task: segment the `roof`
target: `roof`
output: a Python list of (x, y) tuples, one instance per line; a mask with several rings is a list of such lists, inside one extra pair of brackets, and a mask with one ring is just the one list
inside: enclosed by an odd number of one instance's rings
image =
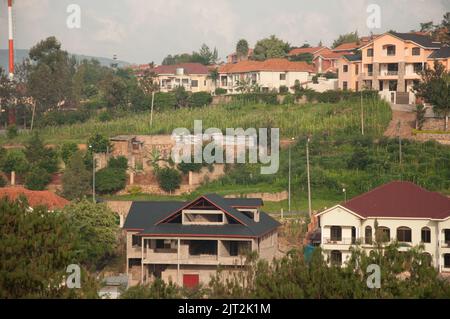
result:
[(406, 33), (388, 32), (388, 34), (390, 34), (405, 41), (410, 41), (427, 48), (440, 48), (440, 43), (438, 42), (433, 41), (433, 40), (430, 36), (416, 33)]
[(326, 49), (326, 47), (322, 46), (318, 46), (316, 47), (312, 47), (296, 48), (291, 50), (288, 54), (289, 56), (293, 56), (307, 53), (314, 54), (324, 49)]
[(314, 66), (307, 63), (303, 61), (295, 62), (290, 61), (286, 59), (278, 58), (273, 59), (269, 59), (264, 61), (243, 61), (233, 64), (229, 63), (224, 65), (219, 68), (219, 73), (236, 73), (257, 72), (261, 71), (274, 72), (314, 72)]
[(450, 58), (450, 47), (441, 47), (440, 49), (433, 52), (429, 57), (431, 59), (445, 59)]
[(342, 205), (344, 207), (365, 218), (370, 217), (407, 218), (446, 219), (450, 216), (450, 198), (438, 193), (426, 190), (410, 182), (395, 181), (381, 186), (369, 192), (356, 197)]
[(22, 196), (26, 196), (27, 200), (30, 207), (45, 206), (48, 210), (62, 209), (71, 202), (49, 191), (34, 191), (26, 189), (22, 187), (6, 187), (4, 188), (0, 188), (0, 198), (8, 197), (11, 200), (15, 200)]
[(366, 43), (356, 42), (350, 42), (348, 43), (344, 43), (340, 45), (333, 49), (333, 51), (351, 51), (359, 48)]
[(181, 64), (169, 65), (162, 65), (157, 67), (152, 70), (158, 75), (163, 74), (170, 74), (174, 75), (176, 74), (176, 70), (181, 68), (184, 69), (184, 74), (205, 74), (205, 75), (209, 74), (208, 67), (199, 63), (179, 63)]
[(362, 59), (362, 56), (359, 54), (351, 54), (349, 55), (344, 55), (343, 57), (350, 62), (354, 62), (363, 60)]
[[(132, 231), (139, 231), (138, 235), (155, 236), (161, 235), (167, 236), (206, 237), (219, 237), (223, 236), (228, 237), (242, 237), (257, 238), (280, 226), (278, 222), (268, 215), (260, 211), (260, 221), (256, 222), (243, 213), (232, 207), (237, 204), (247, 207), (255, 207), (263, 202), (259, 199), (248, 199), (238, 198), (228, 199), (215, 194), (208, 194), (189, 202), (170, 201), (162, 202), (134, 202), (131, 207), (123, 228)], [(215, 225), (185, 225), (178, 223), (167, 223), (170, 218), (175, 216), (184, 209), (196, 203), (200, 199), (205, 199), (216, 207), (240, 222), (235, 224)]]
[(344, 55), (348, 55), (353, 54), (352, 51), (347, 51), (333, 52), (332, 50), (328, 49), (321, 51), (315, 58), (321, 57), (325, 59), (334, 59), (336, 60), (344, 56)]

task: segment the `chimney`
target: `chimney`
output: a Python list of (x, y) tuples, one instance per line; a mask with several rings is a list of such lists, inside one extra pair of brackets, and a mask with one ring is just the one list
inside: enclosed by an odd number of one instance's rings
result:
[(255, 209), (254, 217), (254, 221), (256, 222), (260, 222), (260, 213), (258, 208), (256, 211)]

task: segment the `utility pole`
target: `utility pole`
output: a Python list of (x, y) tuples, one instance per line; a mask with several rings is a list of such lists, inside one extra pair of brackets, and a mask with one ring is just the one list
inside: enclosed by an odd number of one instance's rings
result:
[(309, 151), (309, 147), (310, 139), (308, 136), (306, 146), (307, 165), (307, 171), (308, 189), (308, 201), (309, 213), (309, 217), (312, 218), (311, 192), (310, 173)]
[(361, 130), (363, 137), (365, 133), (364, 122), (364, 115), (363, 98), (363, 92), (361, 88), (361, 96), (360, 100), (361, 108)]
[(95, 183), (96, 165), (95, 154), (93, 150), (93, 146), (91, 145), (89, 145), (90, 150), (91, 148), (92, 158), (93, 165), (92, 168), (92, 175), (93, 173), (92, 182), (92, 198), (94, 205), (96, 202), (95, 187)]
[(153, 115), (154, 105), (155, 93), (153, 90), (152, 95), (151, 110), (150, 126), (152, 127), (153, 121)]

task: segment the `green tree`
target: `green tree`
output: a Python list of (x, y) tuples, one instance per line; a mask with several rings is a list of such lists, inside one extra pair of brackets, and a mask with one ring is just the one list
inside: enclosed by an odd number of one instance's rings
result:
[(90, 137), (88, 141), (89, 151), (91, 153), (106, 153), (112, 149), (112, 146), (108, 138), (100, 134), (96, 133)]
[(66, 198), (71, 200), (76, 199), (81, 199), (88, 194), (91, 190), (91, 173), (86, 169), (83, 157), (80, 152), (76, 152), (71, 158), (65, 170), (64, 174), (62, 178), (63, 190), (63, 196)]
[(120, 169), (111, 168), (107, 167), (98, 171), (96, 174), (96, 180), (95, 187), (97, 192), (101, 194), (112, 194), (117, 192), (125, 188), (127, 180), (126, 172)]
[(183, 86), (179, 86), (175, 88), (174, 92), (176, 100), (176, 106), (179, 108), (188, 107), (189, 105), (189, 94), (185, 89)]
[(68, 165), (73, 155), (78, 152), (78, 146), (76, 143), (70, 142), (65, 142), (61, 147), (60, 151), (60, 155), (65, 164)]
[(354, 42), (358, 43), (360, 41), (359, 36), (357, 31), (353, 32), (351, 32), (346, 34), (340, 35), (333, 43), (332, 49), (333, 48), (335, 48), (342, 44), (346, 43), (350, 43)]
[(89, 268), (100, 269), (105, 266), (110, 258), (114, 256), (116, 252), (119, 227), (117, 216), (104, 204), (97, 204), (87, 200), (82, 201), (68, 205), (62, 210), (67, 216), (73, 231), (79, 235), (78, 250), (79, 255), (77, 257), (79, 261)]
[(44, 168), (37, 166), (33, 166), (27, 174), (25, 180), (25, 185), (27, 189), (33, 190), (40, 191), (44, 190), (51, 180), (51, 176)]
[(445, 119), (445, 130), (448, 130), (448, 118), (450, 114), (450, 73), (446, 70), (444, 65), (438, 61), (435, 61), (433, 68), (427, 68), (421, 72), (421, 81), (414, 85), (413, 89), (416, 93), (416, 95), (422, 98), (427, 102), (433, 105), (434, 112), (444, 117)]
[(162, 279), (156, 279), (153, 283), (147, 286), (143, 286), (141, 285), (130, 288), (121, 294), (120, 298), (123, 299), (178, 299), (182, 297), (182, 292), (180, 288), (171, 282), (167, 285)]
[(310, 53), (303, 53), (289, 57), (289, 60), (294, 61), (303, 61), (309, 63), (307, 64), (312, 64), (313, 59), (313, 55)]
[(178, 170), (168, 167), (164, 168), (162, 168), (157, 171), (157, 176), (156, 176), (160, 187), (165, 191), (170, 193), (174, 191), (180, 187), (181, 183), (181, 175)]
[(236, 47), (236, 53), (238, 57), (238, 58), (242, 59), (247, 57), (249, 52), (249, 45), (246, 39), (241, 39), (237, 42)]
[(2, 165), (1, 170), (6, 173), (16, 172), (18, 174), (24, 174), (28, 171), (29, 167), (29, 164), (26, 158), (24, 153), (20, 150), (9, 150), (4, 157), (4, 158), (1, 162)]
[(24, 153), (28, 163), (31, 163), (32, 167), (38, 167), (44, 169), (48, 174), (52, 174), (58, 171), (58, 155), (56, 151), (52, 149), (45, 146), (42, 140), (38, 134), (34, 133), (30, 139), (26, 142)]
[(253, 59), (260, 61), (273, 58), (285, 58), (290, 50), (290, 44), (278, 38), (274, 35), (273, 35), (268, 38), (262, 39), (257, 42), (253, 53)]

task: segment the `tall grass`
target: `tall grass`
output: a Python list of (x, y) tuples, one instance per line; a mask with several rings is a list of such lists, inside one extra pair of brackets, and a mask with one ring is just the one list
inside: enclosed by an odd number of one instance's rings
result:
[[(347, 102), (335, 104), (278, 105), (270, 105), (258, 104), (248, 105), (237, 102), (229, 105), (165, 111), (155, 113), (153, 127), (150, 126), (150, 113), (130, 113), (122, 117), (104, 123), (93, 117), (85, 123), (53, 127), (46, 127), (38, 132), (47, 143), (59, 144), (66, 141), (72, 141), (78, 143), (84, 143), (92, 134), (97, 133), (110, 137), (117, 135), (132, 135), (169, 134), (176, 128), (182, 127), (193, 130), (194, 120), (203, 120), (203, 128), (215, 127), (223, 131), (227, 128), (280, 128), (281, 137), (289, 137), (325, 131), (332, 132), (338, 129), (347, 128), (351, 130), (360, 128), (360, 101)], [(389, 105), (383, 101), (375, 100), (364, 101), (366, 131), (369, 133), (380, 134), (384, 131), (391, 116)], [(22, 132), (18, 137), (12, 140), (7, 140), (5, 136), (0, 139), (0, 143), (21, 143), (29, 137), (30, 132)]]

